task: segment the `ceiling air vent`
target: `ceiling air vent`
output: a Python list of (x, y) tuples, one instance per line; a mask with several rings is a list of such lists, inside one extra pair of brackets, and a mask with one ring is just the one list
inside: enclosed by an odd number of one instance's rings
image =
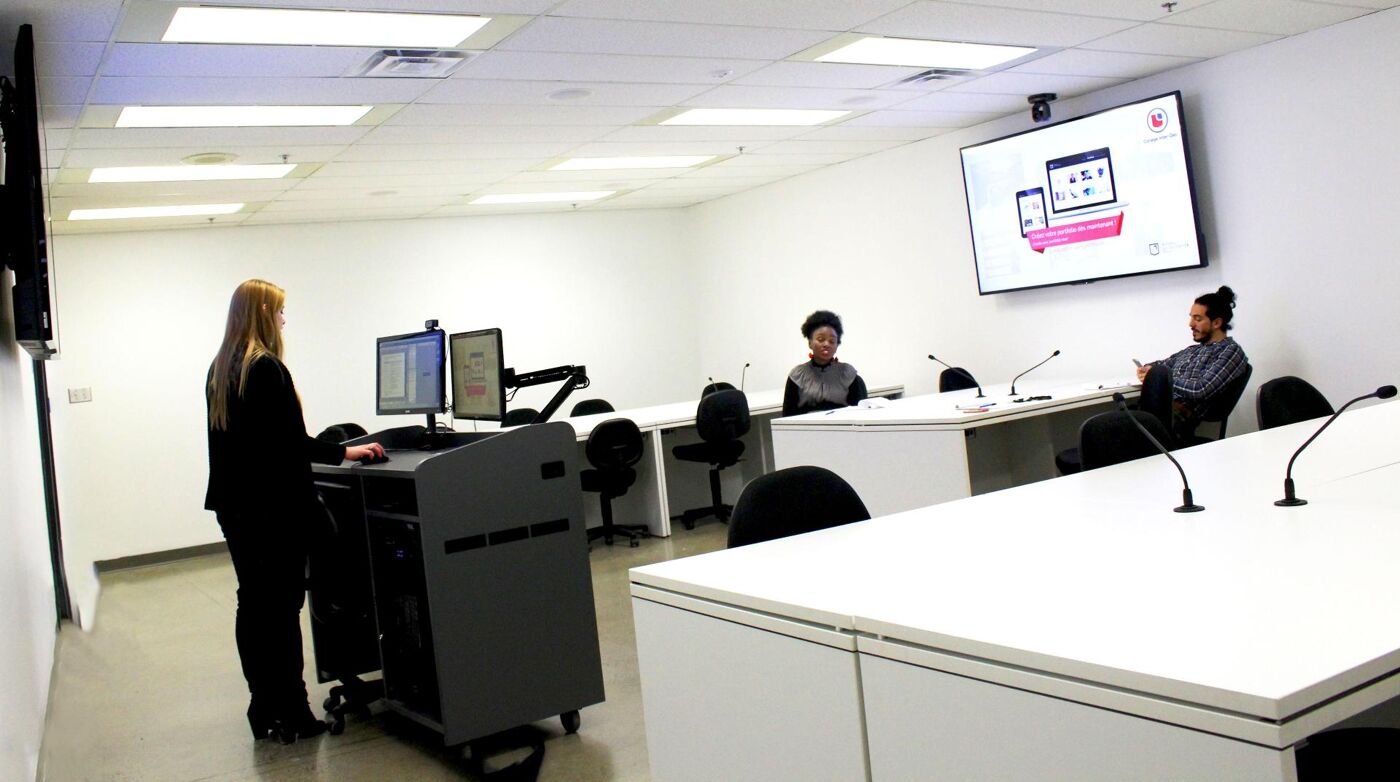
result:
[(423, 50), (389, 49), (376, 52), (363, 64), (346, 75), (361, 77), (384, 78), (445, 78), (474, 56), (473, 52), (453, 50)]
[(969, 71), (965, 69), (932, 68), (899, 80), (894, 84), (915, 84), (934, 81), (945, 80), (967, 75)]

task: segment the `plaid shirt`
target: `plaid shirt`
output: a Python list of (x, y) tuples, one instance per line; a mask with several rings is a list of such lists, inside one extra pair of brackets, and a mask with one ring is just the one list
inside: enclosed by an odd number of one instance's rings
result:
[(1191, 403), (1195, 406), (1218, 393), (1221, 389), (1244, 372), (1247, 358), (1242, 348), (1229, 336), (1218, 342), (1192, 345), (1159, 362), (1171, 368), (1173, 381), (1173, 398)]

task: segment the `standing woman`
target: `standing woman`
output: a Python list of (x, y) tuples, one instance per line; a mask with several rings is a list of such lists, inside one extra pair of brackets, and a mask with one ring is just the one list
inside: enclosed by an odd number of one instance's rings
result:
[(839, 362), (835, 355), (843, 334), (842, 322), (834, 312), (819, 310), (809, 315), (802, 325), (801, 331), (809, 346), (809, 361), (799, 365), (790, 372), (785, 388), (782, 416), (786, 416), (853, 405), (867, 397), (866, 385), (853, 366)]
[(210, 475), (204, 508), (214, 511), (230, 551), (238, 582), (235, 635), (242, 668), (252, 697), (246, 714), (255, 740), (274, 735), (285, 743), (321, 734), (327, 725), (312, 714), (304, 681), (300, 613), (305, 593), (305, 573), (311, 521), (319, 511), (311, 474), (311, 461), (330, 464), (384, 453), (380, 444), (350, 447), (318, 441), (307, 435), (298, 394), (282, 358), (285, 292), (279, 287), (254, 278), (239, 285), (231, 299), (223, 341), (209, 371), (206, 388)]

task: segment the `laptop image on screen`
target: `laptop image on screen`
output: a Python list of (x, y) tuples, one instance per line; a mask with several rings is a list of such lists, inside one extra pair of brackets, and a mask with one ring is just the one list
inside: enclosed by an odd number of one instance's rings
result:
[(1124, 206), (1117, 198), (1110, 149), (1105, 147), (1049, 160), (1045, 162), (1048, 186), (1047, 198), (1052, 220), (1068, 218)]

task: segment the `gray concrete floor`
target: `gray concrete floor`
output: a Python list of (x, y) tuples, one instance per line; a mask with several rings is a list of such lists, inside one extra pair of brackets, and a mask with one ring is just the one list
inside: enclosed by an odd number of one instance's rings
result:
[[(57, 663), (40, 763), (41, 780), (470, 780), (479, 778), (458, 751), (443, 748), (438, 735), (376, 705), (369, 717), (352, 715), (342, 736), (328, 735), (287, 745), (251, 739), (243, 713), (248, 700), (233, 641), (235, 575), (226, 554), (104, 575), (97, 619), (92, 633), (65, 624), (58, 637)], [(487, 769), (521, 757), (508, 751), (543, 736), (546, 749), (540, 780), (647, 780), (649, 775), (627, 572), (632, 567), (724, 548), (727, 527), (713, 522), (665, 539), (644, 540), (639, 547), (594, 545), (591, 560), (607, 701), (583, 710), (580, 733), (566, 736), (557, 718), (527, 726), (487, 741)], [(312, 706), (318, 709), (330, 685), (315, 685), (309, 628), (303, 630)]]

